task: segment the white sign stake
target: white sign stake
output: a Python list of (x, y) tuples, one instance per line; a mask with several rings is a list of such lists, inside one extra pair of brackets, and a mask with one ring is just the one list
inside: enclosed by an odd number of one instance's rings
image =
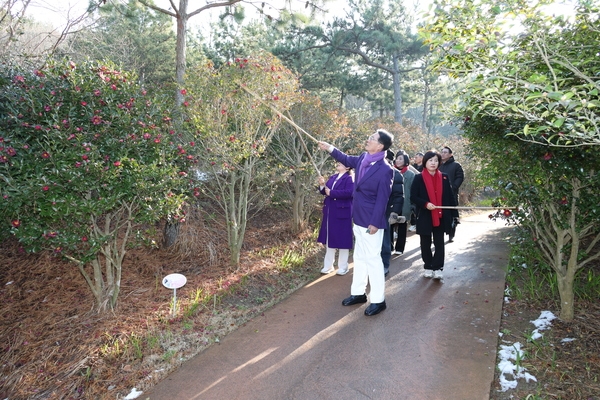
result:
[(173, 303), (171, 315), (175, 317), (176, 307), (176, 289), (182, 287), (186, 284), (187, 280), (185, 276), (181, 274), (176, 273), (174, 274), (170, 274), (163, 278), (162, 283), (166, 288), (174, 290), (173, 299)]

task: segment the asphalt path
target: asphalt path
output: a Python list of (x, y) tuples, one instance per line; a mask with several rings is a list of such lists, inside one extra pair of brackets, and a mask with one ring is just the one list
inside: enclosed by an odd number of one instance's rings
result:
[(179, 399), (270, 400), (355, 400), (370, 399), (451, 400), (488, 399), (494, 373), (504, 290), (508, 248), (504, 240), (511, 232), (503, 223), (490, 221), (484, 213), (460, 219), (454, 243), (446, 243), (446, 258), (443, 283), (422, 277), (423, 269), (417, 235), (409, 234), (405, 255), (393, 256), (386, 284), (387, 309), (378, 315), (369, 317), (363, 314), (367, 304), (344, 307), (340, 302), (350, 294), (351, 272), (344, 276), (326, 275), (298, 290), (289, 297), (228, 335), (217, 343), (191, 359), (139, 398), (155, 400)]

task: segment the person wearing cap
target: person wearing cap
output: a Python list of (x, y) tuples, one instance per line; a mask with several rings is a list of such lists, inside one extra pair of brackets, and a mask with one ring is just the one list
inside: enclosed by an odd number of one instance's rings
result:
[(366, 287), (371, 286), (369, 295), (371, 303), (365, 310), (365, 315), (370, 316), (376, 315), (386, 309), (385, 294), (385, 279), (381, 251), (384, 231), (388, 225), (386, 214), (387, 205), (391, 192), (394, 173), (392, 168), (385, 160), (386, 150), (391, 147), (393, 140), (393, 135), (383, 129), (379, 129), (366, 140), (365, 147), (365, 152), (358, 156), (347, 155), (328, 143), (320, 141), (317, 146), (322, 150), (328, 151), (332, 157), (347, 167), (354, 168), (356, 177), (354, 186), (352, 215), (354, 224), (353, 229), (355, 244), (353, 256), (354, 260), (354, 268), (352, 282), (350, 290), (351, 295), (342, 301), (343, 307), (367, 302)]

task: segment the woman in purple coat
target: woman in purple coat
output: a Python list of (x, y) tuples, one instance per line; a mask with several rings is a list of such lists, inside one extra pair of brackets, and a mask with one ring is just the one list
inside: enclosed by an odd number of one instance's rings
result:
[(324, 177), (319, 177), (319, 186), (320, 192), (324, 195), (323, 216), (317, 241), (326, 246), (326, 252), (324, 260), (324, 265), (321, 273), (328, 274), (334, 271), (334, 262), (336, 249), (339, 249), (338, 260), (338, 270), (337, 275), (345, 275), (348, 271), (348, 266), (349, 250), (353, 248), (352, 202), (352, 196), (354, 188), (354, 178), (351, 172), (351, 168), (347, 168), (339, 162), (336, 163), (336, 169), (338, 173), (331, 176), (326, 183)]

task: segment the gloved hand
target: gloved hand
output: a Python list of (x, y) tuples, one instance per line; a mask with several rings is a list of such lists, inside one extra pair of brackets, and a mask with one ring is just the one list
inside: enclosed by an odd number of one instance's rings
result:
[(389, 215), (388, 222), (391, 225), (399, 223), (404, 223), (406, 222), (406, 218), (403, 216), (399, 216), (397, 213), (393, 212)]

